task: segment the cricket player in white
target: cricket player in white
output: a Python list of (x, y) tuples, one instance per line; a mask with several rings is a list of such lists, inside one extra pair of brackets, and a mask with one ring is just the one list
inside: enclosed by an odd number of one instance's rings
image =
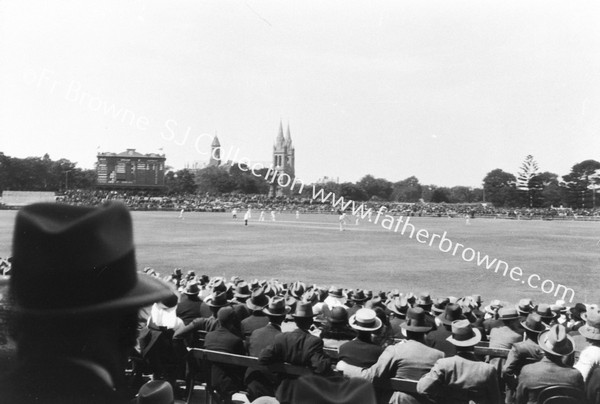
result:
[(248, 221), (251, 217), (251, 213), (249, 208), (244, 215), (244, 222), (246, 227), (248, 225)]

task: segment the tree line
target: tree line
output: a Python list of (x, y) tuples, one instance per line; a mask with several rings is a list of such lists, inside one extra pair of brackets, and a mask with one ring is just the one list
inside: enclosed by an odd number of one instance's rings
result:
[[(483, 178), (482, 187), (471, 187), (463, 186), (445, 187), (421, 184), (417, 177), (413, 176), (394, 182), (368, 174), (356, 182), (323, 181), (316, 185), (324, 190), (354, 201), (405, 202), (462, 203), (481, 203), (486, 202), (498, 207), (525, 207), (540, 208), (561, 206), (576, 208), (591, 208), (596, 206), (595, 188), (600, 186), (600, 161), (588, 160), (573, 165), (571, 172), (561, 177), (557, 174), (546, 171), (541, 173), (532, 155), (528, 155), (516, 176), (499, 168), (491, 171)], [(29, 157), (23, 159), (7, 156), (0, 152), (0, 190), (57, 191), (74, 188), (81, 189), (94, 188), (96, 181), (96, 171), (92, 169), (80, 169), (75, 163), (65, 159), (53, 160), (46, 154), (42, 157)], [(221, 167), (210, 167), (196, 171), (185, 169), (168, 171), (165, 176), (165, 193), (170, 194), (205, 194), (216, 195), (228, 193), (253, 194), (268, 194), (270, 185), (266, 178), (267, 168), (258, 171), (259, 177), (233, 163), (225, 169)], [(300, 196), (310, 198), (313, 190), (308, 185)]]

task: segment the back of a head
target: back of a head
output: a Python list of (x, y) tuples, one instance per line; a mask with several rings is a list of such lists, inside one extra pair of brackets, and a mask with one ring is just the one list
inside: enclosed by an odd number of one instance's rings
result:
[(124, 204), (110, 203), (96, 208), (47, 203), (25, 206), (17, 213), (13, 238), (13, 270), (10, 282), (11, 303), (10, 324), (11, 332), (17, 341), (20, 357), (53, 356), (82, 356), (102, 363), (134, 346), (135, 342), (138, 309), (172, 295), (171, 288), (151, 275), (137, 274), (131, 217)]

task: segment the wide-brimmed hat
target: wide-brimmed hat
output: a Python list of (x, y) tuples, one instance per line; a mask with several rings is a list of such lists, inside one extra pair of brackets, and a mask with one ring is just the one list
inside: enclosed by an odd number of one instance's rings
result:
[(444, 311), (445, 312), (436, 317), (444, 324), (447, 325), (451, 325), (454, 321), (467, 318), (462, 314), (462, 308), (457, 304), (447, 304)]
[(499, 301), (501, 300), (493, 299), (488, 306), (485, 306), (484, 311), (489, 314), (496, 314), (496, 313), (499, 309), (503, 307), (503, 304)]
[(575, 306), (570, 308), (569, 311), (571, 313), (571, 317), (576, 320), (583, 320), (581, 315), (587, 311), (587, 307), (582, 303), (576, 303)]
[(311, 289), (307, 291), (302, 295), (302, 301), (312, 304), (314, 306), (319, 301), (319, 297), (317, 293), (316, 293), (314, 289)]
[(364, 302), (369, 299), (365, 294), (364, 291), (359, 289), (359, 290), (354, 291), (352, 295), (351, 300), (355, 302)]
[(397, 315), (401, 317), (405, 317), (407, 312), (409, 308), (408, 300), (404, 297), (396, 297), (388, 303), (386, 307), (391, 311)]
[(209, 288), (214, 292), (223, 292), (227, 291), (228, 287), (224, 279), (220, 278), (212, 278), (209, 283)]
[(473, 346), (480, 342), (482, 337), (479, 329), (472, 327), (471, 323), (467, 319), (457, 320), (452, 323), (452, 335), (446, 339), (455, 346), (466, 347)]
[(269, 299), (268, 305), (263, 309), (263, 313), (272, 316), (284, 316), (290, 313), (291, 308), (285, 304), (285, 298), (278, 296)]
[(548, 330), (541, 333), (538, 338), (538, 343), (541, 349), (552, 355), (559, 356), (566, 356), (571, 354), (574, 350), (574, 340), (568, 335), (565, 327), (559, 324), (555, 324)]
[(446, 306), (450, 303), (450, 299), (446, 297), (447, 298), (441, 298), (437, 299), (432, 308), (432, 311), (439, 314), (444, 313), (445, 309)]
[(261, 286), (258, 279), (255, 279), (250, 282), (249, 286), (252, 292), (253, 291), (257, 289)]
[(173, 388), (169, 382), (162, 380), (151, 380), (142, 385), (135, 400), (132, 402), (135, 404), (171, 404), (175, 403)]
[(420, 332), (424, 333), (429, 331), (433, 328), (432, 324), (427, 322), (426, 313), (421, 307), (409, 308), (406, 315), (406, 322), (399, 326), (407, 331)]
[(498, 310), (498, 319), (507, 321), (512, 320), (519, 319), (520, 317), (518, 313), (516, 308), (512, 307), (502, 307), (502, 308)]
[(239, 298), (246, 298), (250, 297), (252, 293), (249, 287), (249, 286), (246, 282), (242, 281), (237, 284), (235, 289), (234, 296), (234, 297)]
[(200, 289), (198, 284), (195, 282), (191, 282), (186, 285), (186, 286), (183, 293), (187, 295), (196, 296), (200, 293)]
[(222, 307), (226, 306), (230, 304), (228, 300), (227, 299), (226, 292), (217, 292), (210, 295), (205, 299), (205, 303), (211, 307)]
[(420, 307), (428, 311), (431, 307), (433, 303), (429, 292), (422, 292), (417, 299), (415, 304)]
[(266, 284), (264, 287), (264, 292), (266, 296), (271, 297), (276, 296), (278, 293), (278, 291), (274, 284)]
[(552, 319), (556, 317), (556, 315), (552, 310), (549, 304), (540, 304), (535, 307), (534, 311), (539, 314), (542, 318), (548, 319)]
[(315, 316), (312, 309), (312, 304), (304, 302), (298, 302), (296, 305), (294, 312), (292, 315), (295, 318), (311, 318)]
[(537, 313), (531, 313), (527, 316), (526, 320), (521, 322), (521, 325), (527, 330), (536, 333), (541, 333), (549, 328), (542, 322), (541, 316)]
[(306, 287), (304, 283), (297, 281), (292, 284), (288, 290), (288, 294), (294, 298), (297, 299), (301, 299), (302, 295), (305, 293)]
[(332, 286), (329, 289), (328, 293), (330, 297), (331, 296), (337, 298), (343, 298), (343, 289), (338, 287)]
[(349, 324), (351, 328), (361, 331), (376, 331), (382, 327), (382, 322), (377, 316), (374, 310), (365, 308), (361, 308), (353, 315), (349, 319)]
[(600, 308), (596, 305), (591, 305), (587, 311), (581, 314), (581, 318), (587, 322), (578, 329), (581, 335), (588, 339), (595, 340), (600, 340)]
[(14, 302), (12, 310), (15, 314), (44, 316), (81, 315), (142, 307), (161, 300), (171, 295), (172, 291), (168, 285), (154, 277), (137, 272), (133, 239), (133, 228), (130, 213), (124, 205), (119, 203), (109, 203), (95, 208), (52, 203), (38, 203), (21, 208), (16, 217), (13, 238), (13, 255), (10, 290)]
[(342, 306), (336, 306), (331, 309), (327, 316), (327, 320), (332, 323), (337, 323), (335, 324), (343, 323), (347, 323), (348, 321), (348, 313), (346, 309)]
[(252, 291), (251, 297), (245, 302), (247, 307), (251, 310), (261, 310), (269, 304), (269, 298), (265, 294), (263, 288), (260, 287)]
[(520, 299), (519, 303), (516, 305), (516, 309), (520, 315), (525, 316), (532, 312), (533, 307), (534, 307), (531, 299), (524, 298), (526, 299)]

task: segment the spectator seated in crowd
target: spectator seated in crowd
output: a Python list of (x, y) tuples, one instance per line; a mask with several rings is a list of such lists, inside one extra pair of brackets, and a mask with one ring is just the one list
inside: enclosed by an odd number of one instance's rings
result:
[(560, 324), (555, 324), (548, 330), (542, 332), (538, 338), (538, 343), (540, 347), (544, 352), (544, 358), (537, 362), (526, 365), (522, 368), (519, 378), (516, 393), (516, 403), (521, 404), (536, 404), (541, 391), (548, 387), (557, 386), (565, 386), (584, 391), (584, 383), (582, 374), (576, 369), (565, 364), (564, 358), (572, 354), (574, 350), (574, 346), (572, 338), (567, 335), (566, 328)]
[(474, 354), (474, 346), (481, 341), (481, 334), (479, 330), (471, 325), (468, 320), (457, 320), (452, 323), (452, 334), (447, 340), (456, 346), (456, 355), (437, 360), (430, 371), (420, 379), (417, 385), (418, 392), (448, 404), (467, 404), (474, 402), (481, 404), (495, 404), (500, 402), (500, 394), (496, 369), (492, 365), (478, 361)]

